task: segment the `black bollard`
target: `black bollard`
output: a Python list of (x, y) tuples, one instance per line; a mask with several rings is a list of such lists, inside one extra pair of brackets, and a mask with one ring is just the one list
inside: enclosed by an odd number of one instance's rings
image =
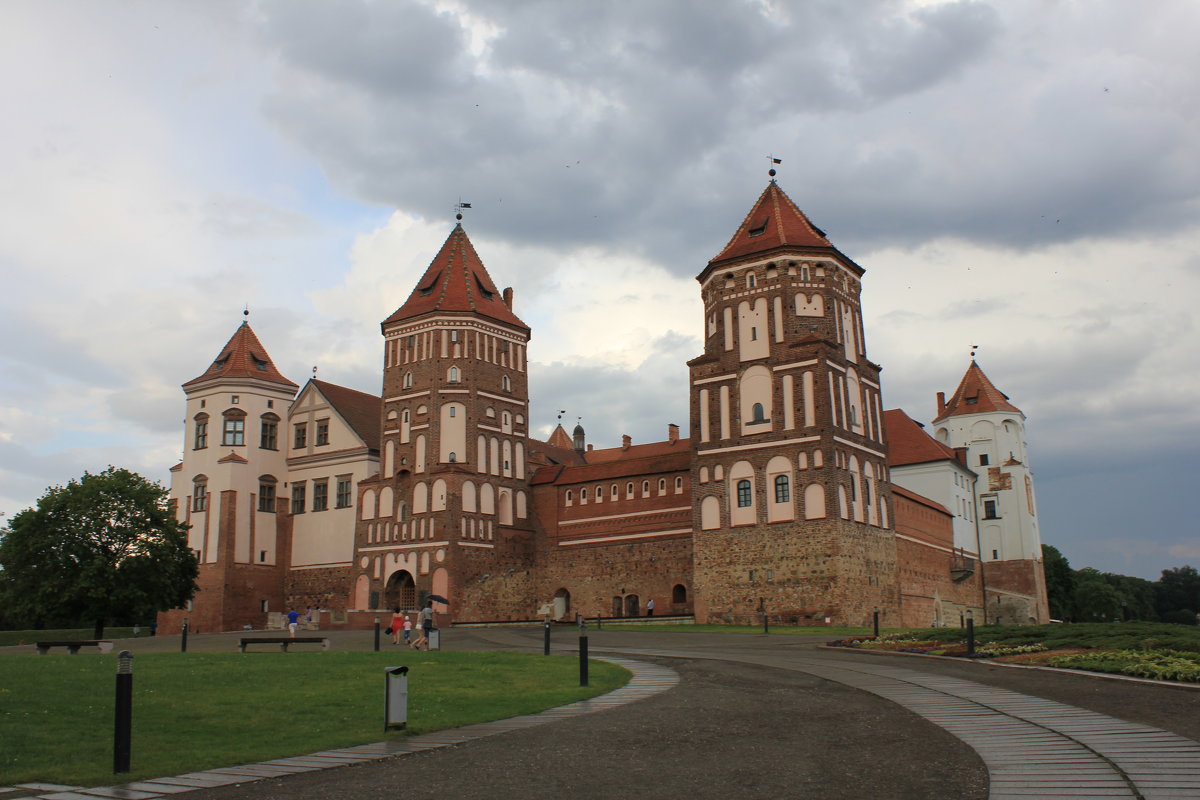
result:
[(377, 653), (380, 649), (380, 622), (379, 617), (375, 617), (374, 622), (374, 644), (373, 648)]
[(551, 628), (550, 623), (547, 619), (544, 623), (543, 650), (543, 654), (548, 656), (550, 653), (550, 634)]
[(582, 634), (579, 638), (580, 672), (580, 686), (588, 686), (588, 637)]
[(763, 634), (769, 634), (769, 619), (768, 615), (764, 609), (763, 614)]
[(598, 614), (596, 618), (596, 626), (598, 630), (602, 627), (601, 623), (602, 619), (600, 615)]
[(126, 773), (130, 771), (131, 739), (132, 685), (133, 676), (132, 672), (133, 652), (124, 649), (118, 656), (116, 682), (114, 729), (113, 774)]
[(968, 617), (966, 622), (967, 636), (967, 657), (975, 657), (975, 645), (974, 622), (972, 617)]
[(879, 637), (879, 611), (875, 610), (873, 614), (873, 619), (874, 637), (877, 638)]
[(187, 652), (188, 636), (188, 622), (186, 618), (182, 623), (181, 634), (181, 652)]

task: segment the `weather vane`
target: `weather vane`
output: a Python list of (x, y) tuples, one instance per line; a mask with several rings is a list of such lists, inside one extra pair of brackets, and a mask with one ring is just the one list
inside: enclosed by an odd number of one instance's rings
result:
[(315, 380), (317, 377), (318, 371), (318, 367), (319, 366), (315, 365), (312, 368), (312, 378)]
[(247, 302), (244, 306), (243, 312), (244, 322), (248, 320), (249, 313), (248, 304)]
[(462, 202), (461, 199), (455, 206), (456, 211), (455, 216), (456, 220), (461, 221), (463, 218), (462, 210), (472, 208), (472, 203)]
[(768, 174), (772, 179), (776, 176), (777, 172), (773, 165), (778, 165), (782, 163), (782, 160), (772, 155), (766, 156), (773, 166), (769, 170)]
[(557, 418), (560, 423), (562, 418), (562, 417), (566, 412), (566, 410), (559, 410)]
[(975, 358), (977, 349), (980, 347), (974, 343), (969, 347), (971, 347), (970, 357), (973, 359)]

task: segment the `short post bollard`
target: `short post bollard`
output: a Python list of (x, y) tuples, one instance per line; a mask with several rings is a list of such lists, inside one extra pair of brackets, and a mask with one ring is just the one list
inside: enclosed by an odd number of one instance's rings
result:
[(966, 621), (967, 637), (967, 657), (975, 657), (975, 641), (973, 616), (969, 615)]
[(763, 634), (769, 634), (769, 618), (767, 613), (764, 609), (763, 614)]
[(181, 652), (187, 652), (188, 638), (188, 629), (189, 625), (186, 617), (182, 623), (181, 632)]
[(132, 685), (133, 677), (132, 670), (134, 653), (124, 649), (118, 656), (117, 663), (114, 728), (113, 774), (130, 772), (131, 738)]
[(598, 630), (602, 629), (602, 617), (598, 614), (596, 618), (596, 626)]
[(874, 638), (879, 638), (879, 619), (880, 613), (878, 609), (874, 609), (873, 618)]
[(380, 649), (380, 619), (377, 615), (374, 619), (374, 643), (373, 648), (377, 653)]
[(550, 634), (551, 628), (549, 620), (545, 620), (544, 625), (543, 647), (544, 655), (550, 655)]
[(579, 667), (580, 675), (580, 686), (584, 687), (588, 686), (588, 638), (586, 634), (581, 632), (579, 639), (579, 651), (580, 663)]
[(407, 718), (407, 703), (408, 689), (407, 674), (409, 670), (408, 666), (385, 667), (385, 730), (400, 729), (406, 728)]

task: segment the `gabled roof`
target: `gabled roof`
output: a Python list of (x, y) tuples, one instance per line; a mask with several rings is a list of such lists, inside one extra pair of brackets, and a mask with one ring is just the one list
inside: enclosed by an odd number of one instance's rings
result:
[(773, 179), (765, 189), (723, 250), (709, 262), (710, 266), (717, 263), (788, 246), (794, 247), (835, 249), (820, 229), (816, 227), (779, 186)]
[(192, 385), (219, 378), (252, 378), (282, 385), (297, 389), (298, 385), (284, 377), (276, 368), (267, 352), (247, 322), (243, 321), (206, 371), (199, 376), (181, 385), (186, 388)]
[(380, 397), (313, 378), (310, 383), (319, 390), (329, 403), (363, 441), (371, 451), (379, 452), (381, 444), (381, 418), (382, 402)]
[(586, 460), (588, 464), (598, 464), (621, 460), (637, 459), (671, 455), (682, 452), (691, 454), (691, 440), (687, 438), (681, 438), (673, 441), (669, 440), (625, 447), (596, 449), (586, 452)]
[(1009, 411), (1020, 414), (1020, 410), (1008, 402), (1008, 396), (995, 387), (973, 359), (957, 389), (944, 408), (940, 409), (934, 423), (953, 416), (1005, 411)]
[(606, 461), (559, 468), (553, 475), (552, 479), (543, 478), (542, 474), (547, 468), (538, 470), (536, 483), (572, 484), (587, 481), (623, 479), (671, 472), (686, 471), (690, 469), (691, 459), (690, 449), (686, 446), (673, 452), (656, 453)]
[(957, 454), (955, 450), (931, 437), (917, 422), (912, 419), (901, 409), (892, 409), (883, 411), (883, 421), (888, 448), (887, 465), (893, 467), (944, 460), (957, 460)]
[(527, 326), (511, 311), (502, 294), (496, 287), (463, 228), (459, 223), (454, 228), (405, 303), (384, 321), (383, 325), (435, 312), (472, 312), (528, 331)]

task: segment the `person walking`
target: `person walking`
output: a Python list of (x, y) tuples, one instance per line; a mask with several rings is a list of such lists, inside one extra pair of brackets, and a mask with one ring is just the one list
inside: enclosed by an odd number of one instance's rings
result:
[(418, 615), (418, 619), (420, 630), (418, 639), (413, 643), (413, 647), (419, 650), (423, 648), (427, 650), (429, 645), (429, 635), (433, 627), (433, 618), (432, 601), (426, 601), (425, 605), (420, 611)]
[(647, 599), (646, 608), (646, 615), (651, 618), (654, 615), (655, 605), (653, 598)]
[(406, 645), (410, 644), (413, 625), (411, 618), (406, 614), (403, 618), (403, 640)]
[(395, 607), (389, 627), (393, 644), (398, 645), (401, 639), (403, 626), (405, 621), (404, 617), (401, 613), (399, 607)]
[(287, 615), (290, 638), (295, 638), (298, 625), (298, 621), (300, 616), (299, 612), (293, 609)]

